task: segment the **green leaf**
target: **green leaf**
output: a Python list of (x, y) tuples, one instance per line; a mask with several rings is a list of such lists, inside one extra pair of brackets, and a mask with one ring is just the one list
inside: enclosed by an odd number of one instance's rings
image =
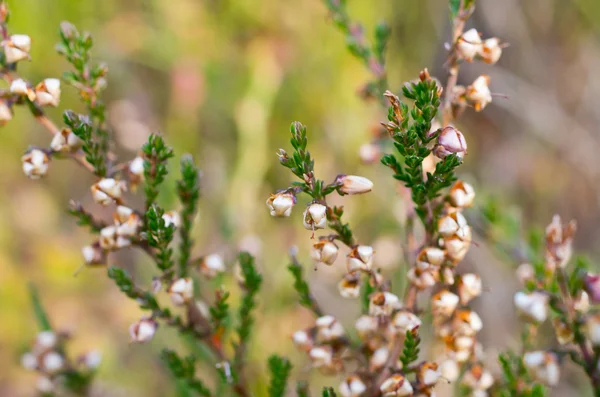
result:
[(179, 228), (179, 232), (181, 239), (179, 246), (179, 276), (184, 277), (187, 275), (189, 262), (193, 245), (193, 240), (191, 237), (193, 222), (198, 209), (198, 203), (200, 196), (199, 171), (190, 155), (184, 155), (181, 160), (181, 171), (182, 177), (177, 183), (177, 193), (183, 207), (181, 211), (181, 225)]
[(291, 363), (287, 359), (274, 355), (270, 357), (268, 362), (271, 375), (271, 380), (269, 388), (269, 397), (284, 397), (287, 387), (287, 383), (292, 367)]
[(400, 360), (403, 364), (403, 368), (408, 368), (409, 365), (417, 360), (420, 350), (419, 346), (421, 340), (418, 334), (418, 328), (412, 331), (407, 331), (404, 342), (404, 347), (401, 355)]
[(50, 331), (53, 329), (48, 316), (39, 297), (39, 294), (35, 285), (29, 283), (29, 293), (31, 302), (33, 309), (40, 331)]
[(325, 397), (337, 397), (337, 395), (332, 387), (326, 387), (323, 389), (322, 396)]
[(210, 389), (199, 379), (195, 377), (195, 372), (196, 370), (195, 365), (196, 361), (195, 357), (191, 356), (184, 358), (179, 357), (173, 350), (164, 349), (161, 354), (161, 358), (173, 375), (175, 377), (185, 382), (189, 388), (200, 396), (209, 397), (212, 395)]

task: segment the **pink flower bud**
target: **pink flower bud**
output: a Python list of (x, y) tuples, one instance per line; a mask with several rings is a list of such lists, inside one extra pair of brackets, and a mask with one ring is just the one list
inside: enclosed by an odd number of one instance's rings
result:
[(373, 187), (373, 182), (368, 179), (364, 177), (352, 175), (341, 175), (336, 178), (336, 182), (341, 184), (341, 187), (338, 189), (344, 194), (354, 195), (366, 193), (371, 191)]
[(159, 325), (153, 319), (144, 318), (130, 326), (129, 330), (132, 342), (139, 343), (146, 343), (152, 339)]
[(451, 126), (446, 126), (440, 133), (437, 140), (437, 143), (433, 150), (434, 154), (441, 159), (443, 159), (449, 155), (456, 154), (461, 160), (467, 152), (467, 144), (462, 132)]

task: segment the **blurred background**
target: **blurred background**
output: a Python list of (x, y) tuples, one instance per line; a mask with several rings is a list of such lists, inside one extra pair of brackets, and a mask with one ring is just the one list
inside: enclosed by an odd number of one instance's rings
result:
[[(364, 175), (376, 183), (372, 194), (338, 200), (361, 242), (376, 246), (376, 264), (394, 277), (394, 288), (400, 289), (406, 268), (402, 261), (401, 230), (406, 206), (389, 171), (379, 164), (360, 164), (358, 148), (370, 140), (385, 115), (377, 102), (365, 102), (356, 94), (369, 78), (367, 70), (347, 52), (342, 35), (333, 27), (320, 0), (295, 1), (258, 0), (11, 0), (11, 32), (28, 34), (33, 38), (32, 62), (20, 65), (20, 74), (34, 82), (61, 75), (68, 65), (54, 51), (60, 21), (67, 20), (94, 35), (96, 60), (108, 62), (110, 75), (106, 100), (111, 123), (122, 159), (132, 158), (151, 132), (162, 131), (177, 154), (192, 153), (203, 171), (201, 208), (196, 224), (197, 254), (221, 253), (232, 266), (239, 248), (255, 253), (265, 278), (257, 327), (249, 352), (252, 362), (248, 374), (255, 396), (266, 395), (265, 359), (275, 351), (293, 359), (295, 379), (313, 379), (315, 387), (341, 381), (309, 373), (307, 358), (293, 349), (289, 335), (313, 322), (312, 315), (298, 306), (287, 269), (287, 249), (296, 244), (314, 290), (323, 307), (351, 329), (359, 309), (358, 304), (340, 299), (335, 286), (345, 268), (340, 258), (335, 266), (314, 271), (309, 259), (310, 233), (301, 227), (302, 198), (290, 219), (271, 219), (264, 203), (269, 193), (289, 185), (292, 175), (277, 163), (276, 149), (289, 147), (289, 124), (296, 119), (307, 125), (318, 176), (329, 181), (339, 173)], [(509, 215), (508, 226), (495, 232), (510, 242), (519, 241), (522, 229), (546, 226), (555, 212), (578, 221), (577, 249), (597, 258), (600, 239), (600, 174), (597, 94), (600, 89), (600, 3), (593, 0), (528, 0), (480, 0), (470, 24), (486, 36), (496, 36), (511, 44), (496, 67), (473, 63), (462, 67), (459, 83), (468, 85), (482, 72), (491, 75), (493, 92), (501, 94), (483, 113), (466, 112), (459, 124), (469, 143), (469, 154), (458, 174), (477, 188), (479, 205), (466, 213), (475, 226), (479, 225), (483, 206), (493, 197), (499, 210)], [(22, 174), (20, 157), (29, 145), (49, 145), (49, 136), (29, 115), (22, 107), (3, 130), (0, 151), (0, 270), (0, 396), (35, 396), (35, 375), (20, 368), (19, 358), (37, 332), (26, 289), (29, 281), (37, 286), (56, 327), (74, 333), (73, 355), (97, 348), (105, 357), (97, 377), (98, 396), (175, 396), (174, 387), (156, 354), (165, 346), (178, 346), (176, 335), (163, 327), (150, 345), (129, 345), (128, 325), (142, 316), (140, 310), (116, 289), (101, 267), (72, 275), (81, 264), (80, 247), (93, 239), (65, 213), (69, 199), (75, 198), (100, 215), (109, 217), (90, 201), (90, 175), (68, 162), (52, 162), (49, 176), (41, 181), (30, 181)], [(450, 33), (447, 0), (349, 0), (351, 14), (370, 30), (382, 19), (391, 24), (392, 34), (387, 57), (390, 88), (395, 91), (425, 67), (444, 82), (445, 43)], [(498, 350), (518, 346), (519, 323), (513, 312), (512, 295), (518, 287), (513, 274), (521, 254), (489, 242), (480, 232), (461, 270), (475, 270), (482, 275), (486, 291), (475, 305), (486, 324), (481, 334), (493, 369)], [(113, 262), (132, 271), (139, 282), (148, 284), (153, 274), (151, 263), (138, 251), (115, 256)], [(567, 364), (555, 396), (588, 395), (586, 380)], [(62, 107), (48, 112), (57, 123), (64, 109), (81, 109), (74, 89), (64, 87)], [(234, 282), (227, 278), (204, 284), (202, 295), (211, 301), (214, 288), (222, 283), (233, 291), (232, 303), (240, 294)], [(172, 189), (166, 189), (160, 201), (167, 208), (178, 208)], [(174, 160), (169, 187), (178, 176), (178, 164)], [(202, 375), (210, 382), (214, 374), (209, 368)]]

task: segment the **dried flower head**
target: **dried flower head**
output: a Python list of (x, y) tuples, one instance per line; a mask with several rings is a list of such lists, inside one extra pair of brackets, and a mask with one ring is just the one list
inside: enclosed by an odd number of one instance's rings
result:
[(482, 289), (482, 282), (480, 277), (476, 274), (471, 273), (467, 273), (460, 276), (457, 289), (458, 289), (458, 294), (460, 298), (461, 304), (465, 305), (469, 303), (472, 299), (481, 295)]
[(338, 288), (341, 296), (345, 298), (349, 298), (354, 299), (360, 297), (360, 273), (358, 272), (346, 273), (340, 282), (339, 281)]
[(484, 40), (481, 48), (480, 56), (484, 62), (490, 64), (494, 64), (501, 58), (502, 52), (503, 47), (498, 38), (492, 37)]
[(539, 351), (525, 353), (523, 357), (523, 361), (527, 369), (531, 372), (535, 379), (549, 386), (557, 386), (560, 376), (560, 368), (557, 357), (553, 352)]
[(572, 220), (568, 224), (564, 225), (562, 224), (560, 216), (555, 215), (550, 225), (547, 226), (545, 234), (546, 236), (546, 261), (553, 263), (559, 267), (565, 267), (570, 259), (572, 254), (572, 243), (576, 228), (576, 222)]
[(381, 392), (384, 397), (398, 397), (409, 396), (413, 394), (413, 388), (409, 381), (401, 374), (395, 374), (390, 377), (383, 382), (380, 387)]
[(475, 196), (475, 192), (472, 186), (466, 182), (460, 181), (455, 182), (451, 188), (448, 196), (451, 204), (456, 207), (461, 208), (471, 207), (473, 203)]
[(162, 219), (163, 219), (165, 223), (165, 227), (170, 227), (168, 226), (172, 225), (176, 228), (180, 227), (181, 223), (181, 219), (180, 214), (176, 211), (172, 210), (166, 212), (162, 215)]
[(479, 32), (473, 28), (463, 33), (456, 43), (456, 50), (459, 57), (464, 60), (468, 62), (472, 62), (477, 55), (481, 52), (482, 41)]
[(543, 322), (547, 319), (549, 313), (548, 304), (549, 297), (546, 293), (537, 291), (527, 293), (520, 291), (514, 295), (514, 303), (518, 311), (528, 320), (540, 323)]
[(30, 101), (34, 101), (36, 97), (35, 92), (25, 80), (19, 78), (12, 81), (10, 87), (10, 92), (15, 95), (26, 96)]
[(60, 84), (60, 80), (55, 78), (47, 78), (35, 87), (36, 101), (40, 106), (51, 106), (55, 107), (59, 105), (61, 93)]
[(360, 245), (354, 248), (348, 255), (347, 260), (347, 268), (348, 272), (353, 272), (358, 270), (367, 271), (371, 270), (374, 251), (371, 246)]
[(7, 63), (11, 64), (23, 60), (30, 60), (31, 39), (28, 35), (20, 34), (14, 34), (8, 39), (3, 41), (2, 45)]
[(402, 309), (393, 314), (392, 324), (395, 331), (404, 334), (408, 331), (413, 331), (419, 327), (420, 327), (422, 323), (418, 316), (411, 312), (407, 310)]
[(91, 189), (93, 200), (102, 205), (109, 205), (115, 202), (119, 202), (123, 194), (127, 189), (127, 184), (123, 181), (119, 181), (115, 179), (111, 178), (104, 178), (92, 186)]
[(379, 292), (372, 295), (370, 299), (369, 312), (369, 316), (388, 316), (392, 314), (395, 310), (402, 308), (402, 303), (399, 298), (395, 295), (389, 292)]
[(342, 397), (358, 397), (362, 396), (365, 391), (367, 390), (367, 386), (365, 384), (358, 375), (350, 375), (340, 384), (339, 389), (340, 393)]
[(190, 278), (179, 278), (172, 283), (169, 288), (168, 292), (174, 305), (179, 306), (183, 305), (188, 302), (193, 298), (194, 289), (193, 284), (193, 280)]
[(0, 98), (0, 126), (4, 125), (13, 118), (13, 111), (11, 103), (6, 99)]
[(43, 176), (47, 174), (49, 166), (50, 159), (46, 152), (39, 149), (32, 149), (25, 154), (22, 158), (22, 167), (25, 174), (29, 178), (34, 180), (39, 179)]
[(292, 336), (293, 343), (299, 350), (307, 352), (311, 350), (314, 345), (314, 338), (311, 331), (304, 330), (300, 330), (295, 332)]
[(338, 246), (334, 243), (328, 240), (321, 240), (315, 243), (314, 242), (311, 252), (311, 256), (313, 260), (317, 263), (323, 263), (328, 265), (332, 265), (335, 261), (337, 257), (338, 253)]
[(100, 242), (96, 242), (90, 245), (82, 247), (82, 254), (87, 265), (101, 265), (106, 264), (106, 251), (101, 247)]
[(326, 343), (341, 339), (344, 335), (345, 331), (342, 325), (333, 316), (327, 315), (321, 317), (317, 319), (315, 323), (316, 329), (316, 339), (318, 343)]
[(467, 87), (466, 91), (465, 96), (469, 104), (478, 112), (484, 109), (488, 104), (492, 102), (492, 97), (491, 92), (489, 88), (490, 81), (490, 77), (487, 75), (481, 75), (469, 86)]
[(50, 145), (51, 149), (56, 152), (73, 152), (77, 150), (82, 146), (83, 142), (80, 138), (75, 135), (70, 129), (64, 128), (59, 132), (54, 135)]
[(459, 296), (447, 290), (442, 290), (432, 296), (432, 311), (435, 316), (449, 317), (453, 314), (457, 307), (459, 302)]
[(204, 257), (200, 262), (199, 268), (202, 274), (206, 277), (210, 279), (216, 277), (219, 273), (223, 273), (226, 269), (225, 264), (221, 255), (217, 254), (211, 254)]
[(327, 208), (326, 206), (318, 203), (313, 203), (308, 206), (304, 212), (303, 217), (303, 223), (305, 228), (309, 230), (322, 229), (326, 227), (327, 222), (327, 218), (326, 214)]

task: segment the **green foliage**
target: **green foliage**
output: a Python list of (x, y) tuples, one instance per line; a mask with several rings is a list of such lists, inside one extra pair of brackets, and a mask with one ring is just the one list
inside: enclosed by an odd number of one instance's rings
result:
[(418, 334), (418, 329), (412, 331), (407, 331), (405, 337), (403, 350), (400, 357), (400, 360), (403, 364), (403, 368), (408, 368), (409, 365), (417, 360), (420, 351), (419, 347), (421, 340)]
[(168, 271), (174, 266), (173, 255), (173, 250), (169, 246), (174, 236), (175, 227), (172, 223), (167, 226), (165, 221), (163, 218), (164, 210), (155, 204), (150, 206), (145, 215), (146, 219), (146, 231), (143, 236), (147, 241), (149, 246), (157, 249), (156, 258), (156, 263), (159, 269), (164, 272)]
[(297, 397), (310, 397), (310, 394), (308, 382), (304, 381), (298, 381), (296, 385), (296, 389)]
[(173, 350), (164, 349), (161, 354), (161, 358), (171, 372), (176, 378), (184, 381), (189, 388), (201, 396), (210, 397), (211, 393), (207, 386), (200, 380), (196, 378), (195, 373), (196, 367), (195, 369), (196, 360), (194, 356), (190, 356), (183, 358), (179, 357)]
[(454, 18), (458, 15), (461, 10), (461, 1), (463, 4), (462, 10), (466, 10), (471, 9), (475, 6), (475, 0), (449, 0), (449, 4), (451, 13), (451, 17)]
[(312, 296), (310, 289), (308, 284), (304, 278), (302, 266), (292, 257), (292, 263), (288, 265), (288, 269), (294, 278), (294, 288), (297, 292), (299, 296), (299, 303), (303, 306), (313, 311), (317, 317), (324, 315)]
[(273, 354), (268, 360), (269, 368), (271, 375), (271, 380), (269, 388), (269, 397), (284, 397), (286, 391), (287, 383), (292, 367), (291, 363), (286, 359)]
[(108, 73), (108, 68), (104, 63), (94, 64), (92, 60), (91, 50), (93, 43), (91, 34), (87, 32), (81, 33), (71, 24), (67, 22), (62, 22), (60, 32), (61, 41), (56, 47), (58, 52), (73, 66), (74, 70), (64, 74), (63, 79), (78, 90), (81, 99), (87, 106), (89, 114), (88, 122), (93, 143), (93, 147), (88, 145), (88, 149), (94, 153), (96, 163), (89, 161), (94, 167), (98, 176), (105, 176), (108, 162), (108, 154), (110, 147), (110, 135), (106, 127), (105, 118), (105, 107), (100, 97), (106, 86), (106, 77)]
[(370, 299), (371, 294), (376, 291), (375, 287), (370, 283), (370, 275), (365, 275), (363, 285), (361, 289), (361, 303), (362, 313), (366, 315), (369, 311)]
[(103, 143), (96, 134), (88, 116), (78, 114), (70, 110), (63, 112), (63, 121), (71, 130), (71, 131), (83, 141), (82, 149), (85, 154), (86, 160), (93, 166), (95, 174), (99, 177), (104, 177), (107, 175), (106, 152), (103, 147)]
[(351, 230), (348, 224), (342, 222), (341, 219), (344, 212), (343, 207), (339, 206), (340, 207), (328, 207), (327, 214), (328, 223), (329, 227), (333, 230), (338, 234), (337, 238), (345, 244), (350, 247), (355, 246), (355, 241)]
[(33, 284), (29, 284), (29, 294), (34, 314), (38, 324), (38, 328), (42, 331), (49, 331), (53, 329), (47, 313), (44, 308), (39, 295), (37, 288)]
[(278, 153), (280, 163), (291, 170), (297, 177), (304, 181), (304, 176), (312, 172), (314, 167), (314, 162), (311, 158), (310, 153), (306, 150), (308, 141), (306, 131), (306, 127), (299, 122), (295, 122), (291, 124), (290, 130), (292, 137), (290, 141), (294, 151), (292, 157), (288, 157), (287, 153), (282, 150)]
[(192, 157), (188, 155), (181, 158), (181, 170), (182, 178), (177, 183), (177, 193), (183, 207), (181, 211), (181, 218), (182, 222), (179, 231), (181, 237), (181, 241), (179, 245), (179, 276), (184, 277), (187, 273), (187, 268), (189, 263), (193, 241), (191, 234), (193, 223), (198, 207), (198, 203), (200, 195), (199, 174), (198, 168), (195, 165)]
[(502, 397), (544, 397), (546, 390), (544, 386), (533, 381), (524, 365), (522, 357), (510, 351), (505, 353), (501, 353), (498, 358), (502, 372), (503, 382), (501, 386), (500, 393)]
[(162, 137), (158, 135), (154, 134), (149, 137), (148, 142), (142, 146), (142, 150), (144, 157), (144, 172), (145, 182), (146, 208), (150, 208), (157, 198), (159, 193), (159, 188), (168, 173), (167, 165), (167, 161), (174, 156), (172, 149), (166, 145)]
[(210, 309), (211, 317), (213, 328), (217, 330), (225, 327), (226, 322), (229, 317), (229, 304), (226, 302), (230, 295), (229, 292), (222, 290), (217, 290), (215, 302)]
[(439, 202), (434, 205), (433, 200), (440, 196), (441, 190), (448, 187), (456, 180), (453, 171), (462, 161), (455, 155), (450, 155), (437, 164), (435, 172), (427, 175), (427, 180), (424, 179), (422, 163), (431, 152), (429, 146), (439, 133), (430, 133), (432, 122), (440, 105), (440, 92), (434, 80), (425, 71), (421, 73), (419, 81), (408, 84), (403, 87), (403, 95), (414, 102), (412, 110), (396, 96), (390, 93), (386, 94), (391, 104), (388, 114), (389, 122), (386, 126), (392, 137), (396, 149), (400, 155), (400, 159), (390, 154), (383, 156), (381, 162), (394, 171), (394, 178), (404, 182), (405, 186), (411, 190), (411, 197), (416, 206), (415, 210), (430, 236), (434, 233), (437, 224), (436, 220), (442, 209), (443, 203)]
[(254, 320), (252, 313), (256, 306), (256, 296), (262, 283), (263, 278), (258, 272), (255, 265), (254, 258), (248, 252), (243, 252), (239, 254), (239, 261), (244, 281), (244, 286), (245, 292), (239, 310), (239, 324), (237, 328), (237, 333), (239, 339), (235, 347), (234, 368), (239, 370), (242, 366), (245, 359), (245, 355), (246, 345), (250, 337)]
[(137, 301), (142, 309), (156, 311), (160, 310), (158, 303), (153, 295), (149, 292), (142, 291), (135, 286), (133, 280), (126, 270), (114, 266), (110, 266), (107, 271), (108, 277), (113, 280), (120, 290), (128, 297)]
[(77, 218), (77, 223), (79, 226), (86, 227), (93, 233), (98, 233), (107, 225), (94, 219), (91, 213), (85, 210), (80, 202), (72, 200), (69, 205), (68, 213), (73, 216)]
[(334, 388), (330, 387), (326, 387), (323, 389), (322, 396), (323, 397), (337, 397), (337, 395), (335, 392)]

